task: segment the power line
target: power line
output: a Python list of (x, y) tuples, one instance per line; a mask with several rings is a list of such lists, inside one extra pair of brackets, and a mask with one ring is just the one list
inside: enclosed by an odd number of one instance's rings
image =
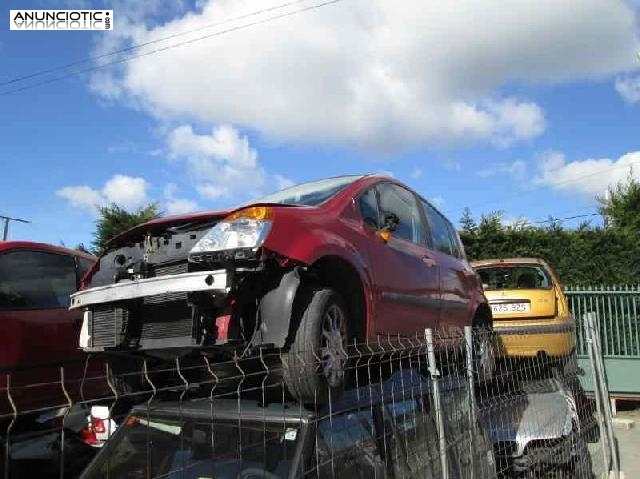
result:
[(289, 2), (226, 19), (221, 21), (208, 24), (201, 27), (177, 33), (145, 42), (133, 45), (98, 55), (91, 56), (47, 69), (42, 70), (0, 82), (1, 87), (58, 71), (68, 69), (71, 67), (113, 56), (139, 49), (143, 47), (211, 28), (219, 26), (272, 11), (278, 10), (301, 3), (307, 2), (309, 0), (295, 0)]
[(585, 214), (563, 217), (555, 217), (551, 216), (548, 220), (533, 221), (528, 222), (534, 224), (538, 224), (551, 223), (559, 221), (569, 220), (583, 218), (598, 216), (602, 215), (599, 213), (588, 213), (590, 214)]
[(516, 197), (543, 189), (555, 187), (559, 185), (564, 185), (574, 183), (584, 179), (622, 168), (629, 168), (635, 164), (639, 164), (640, 160), (635, 160), (623, 165), (616, 165), (609, 168), (603, 169), (596, 172), (584, 175), (578, 177), (548, 185), (548, 184), (528, 189), (523, 189), (516, 193), (499, 198), (494, 199), (490, 201), (482, 203), (475, 206), (485, 206), (489, 204), (493, 204), (508, 199)]
[(342, 0), (330, 0), (288, 12), (272, 16), (262, 20), (248, 23), (191, 39), (147, 52), (129, 56), (125, 58), (90, 67), (70, 72), (70, 73), (31, 84), (21, 87), (0, 92), (0, 96), (4, 96), (10, 94), (32, 89), (40, 86), (64, 80), (71, 77), (93, 72), (106, 67), (128, 62), (135, 59), (155, 54), (175, 48), (236, 31), (255, 26), (268, 23), (276, 20), (341, 2)]

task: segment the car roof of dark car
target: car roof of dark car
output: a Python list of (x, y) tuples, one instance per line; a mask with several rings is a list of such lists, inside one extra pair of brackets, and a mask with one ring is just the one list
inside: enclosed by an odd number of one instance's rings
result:
[(0, 241), (0, 251), (4, 251), (12, 249), (26, 249), (50, 252), (54, 252), (68, 254), (83, 257), (90, 260), (96, 260), (97, 258), (89, 253), (84, 252), (79, 250), (75, 250), (59, 246), (43, 243), (28, 241)]
[[(141, 416), (148, 414), (172, 418), (211, 419), (213, 413), (213, 419), (238, 420), (305, 422), (329, 414), (334, 415), (369, 407), (373, 404), (399, 402), (420, 397), (431, 393), (431, 382), (416, 370), (400, 370), (381, 384), (372, 385), (346, 391), (342, 397), (331, 404), (319, 408), (317, 412), (312, 411), (295, 402), (275, 402), (262, 407), (257, 400), (223, 398), (212, 401), (208, 398), (195, 399), (187, 401), (156, 402), (149, 405), (143, 404), (133, 407), (131, 414)], [(441, 381), (440, 389), (443, 394), (467, 386), (463, 377), (451, 376)]]
[(292, 402), (278, 402), (262, 406), (257, 400), (241, 399), (214, 399), (213, 402), (208, 398), (185, 401), (156, 402), (149, 405), (143, 404), (135, 406), (130, 414), (141, 416), (148, 414), (155, 416), (160, 416), (174, 418), (205, 419), (215, 419), (234, 420), (241, 419), (245, 421), (274, 421), (303, 422), (308, 420), (314, 415), (300, 405)]

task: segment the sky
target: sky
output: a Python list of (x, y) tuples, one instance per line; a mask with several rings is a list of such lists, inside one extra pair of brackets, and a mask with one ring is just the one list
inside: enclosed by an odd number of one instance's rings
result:
[[(507, 223), (520, 218), (538, 225), (552, 217), (567, 218), (562, 224), (572, 228), (585, 219), (598, 224), (596, 196), (631, 174), (640, 179), (640, 1), (603, 0), (542, 0), (425, 2), (421, 0), (148, 0), (6, 0), (1, 4), (6, 23), (0, 32), (0, 214), (27, 219), (31, 224), (11, 223), (9, 238), (69, 245), (90, 244), (98, 207), (113, 202), (131, 211), (155, 201), (166, 214), (230, 207), (295, 183), (352, 173), (385, 173), (405, 182), (457, 223), (465, 206), (477, 217), (500, 209)], [(113, 9), (113, 31), (9, 31), (10, 9), (77, 9)]]

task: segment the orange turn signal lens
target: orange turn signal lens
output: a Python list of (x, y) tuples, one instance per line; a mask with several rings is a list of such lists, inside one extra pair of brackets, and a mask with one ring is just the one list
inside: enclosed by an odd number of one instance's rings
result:
[(390, 231), (386, 230), (379, 232), (379, 236), (386, 242), (389, 240), (392, 235), (392, 234)]
[(225, 218), (225, 221), (232, 221), (243, 218), (247, 219), (262, 220), (271, 220), (273, 216), (273, 212), (272, 208), (264, 206), (255, 206), (242, 209), (233, 213)]

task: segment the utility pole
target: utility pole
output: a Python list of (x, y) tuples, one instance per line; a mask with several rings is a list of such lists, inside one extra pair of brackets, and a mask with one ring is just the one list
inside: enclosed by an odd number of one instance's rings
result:
[(3, 241), (6, 241), (8, 237), (9, 223), (11, 221), (15, 221), (23, 223), (31, 223), (30, 221), (18, 218), (16, 218), (0, 215), (0, 219), (4, 220), (3, 237)]

